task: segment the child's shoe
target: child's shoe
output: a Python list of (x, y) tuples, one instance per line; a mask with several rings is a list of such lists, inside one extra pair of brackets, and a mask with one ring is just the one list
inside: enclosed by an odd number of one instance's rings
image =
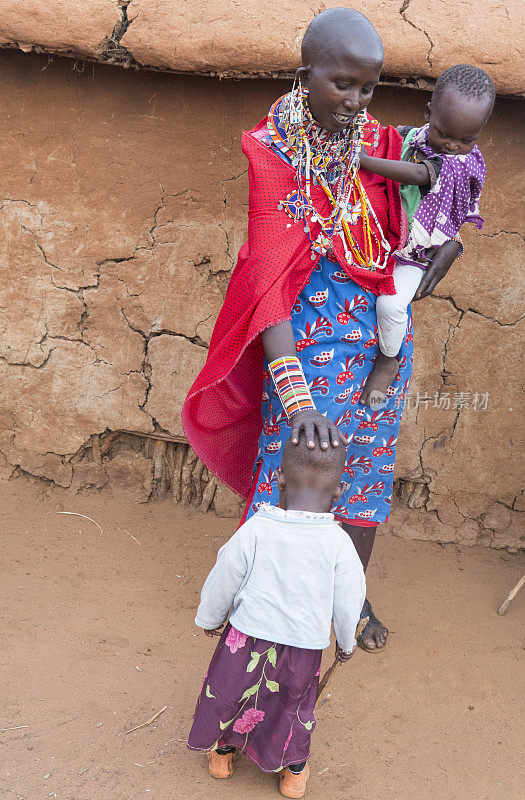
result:
[(219, 779), (224, 779), (228, 778), (233, 774), (234, 768), (233, 764), (235, 756), (235, 751), (230, 752), (223, 754), (218, 754), (215, 750), (207, 753), (209, 764), (209, 772), (212, 777)]
[(279, 775), (279, 788), (281, 795), (287, 798), (299, 799), (304, 796), (308, 779), (309, 778), (310, 770), (308, 762), (299, 774), (295, 774), (288, 768), (283, 769)]

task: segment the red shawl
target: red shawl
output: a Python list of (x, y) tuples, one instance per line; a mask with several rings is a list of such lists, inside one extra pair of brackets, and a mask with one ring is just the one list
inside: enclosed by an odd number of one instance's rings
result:
[[(182, 424), (189, 443), (210, 471), (244, 498), (248, 497), (262, 424), (261, 411), (264, 354), (260, 333), (265, 329), (291, 318), (292, 307), (319, 259), (312, 260), (311, 244), (301, 224), (293, 224), (287, 214), (276, 207), (296, 186), (295, 170), (287, 164), (271, 149), (253, 136), (267, 124), (265, 119), (251, 131), (242, 133), (242, 148), (249, 161), (249, 215), (248, 240), (241, 248), (211, 340), (207, 361), (190, 390), (182, 410)], [(399, 246), (404, 218), (397, 184), (362, 170), (360, 177), (392, 252)], [(394, 294), (391, 259), (385, 271), (373, 273), (346, 265), (342, 243), (334, 242), (334, 250), (341, 267), (364, 289), (376, 293)], [(401, 137), (391, 126), (381, 129), (378, 145), (370, 154), (378, 157), (400, 159)], [(329, 216), (329, 201), (321, 188), (313, 186), (311, 193), (314, 204), (322, 215)], [(363, 246), (357, 224), (352, 230), (359, 245)], [(319, 223), (310, 225), (313, 236), (318, 235)]]

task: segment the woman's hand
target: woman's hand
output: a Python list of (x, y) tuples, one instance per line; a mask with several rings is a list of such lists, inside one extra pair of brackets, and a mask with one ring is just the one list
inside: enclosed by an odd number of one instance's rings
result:
[(452, 264), (461, 252), (461, 246), (456, 240), (449, 240), (439, 247), (425, 271), (422, 279), (413, 301), (419, 300), (431, 294), (436, 286), (442, 278), (446, 275)]
[(208, 630), (204, 630), (204, 632), (207, 636), (211, 638), (216, 636), (219, 637), (222, 635), (222, 630), (224, 623), (217, 627), (219, 628)]
[(327, 450), (331, 443), (331, 447), (347, 446), (348, 442), (346, 438), (332, 421), (315, 409), (300, 411), (292, 416), (290, 422), (292, 429), (291, 437), (293, 444), (298, 444), (300, 436), (303, 431), (306, 439), (308, 449), (314, 449), (316, 440), (316, 432), (321, 449)]

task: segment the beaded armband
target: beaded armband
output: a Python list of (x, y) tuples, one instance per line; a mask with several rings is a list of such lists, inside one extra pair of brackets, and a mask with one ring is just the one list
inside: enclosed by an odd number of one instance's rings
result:
[(464, 247), (461, 239), (458, 235), (458, 237), (452, 237), (452, 240), (459, 244), (461, 248), (460, 252), (456, 257), (455, 261), (456, 260), (460, 259), (463, 255), (464, 251)]
[(286, 356), (277, 358), (268, 365), (277, 391), (288, 419), (290, 420), (293, 415), (301, 411), (315, 408), (299, 358)]

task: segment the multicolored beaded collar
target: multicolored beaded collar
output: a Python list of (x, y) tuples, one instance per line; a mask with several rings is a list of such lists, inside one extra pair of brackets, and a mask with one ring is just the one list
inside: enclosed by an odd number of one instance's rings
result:
[[(363, 127), (371, 121), (365, 112), (357, 114), (351, 126), (339, 133), (333, 134), (323, 129), (313, 118), (308, 106), (308, 90), (299, 84), (292, 92), (278, 99), (269, 110), (267, 125), (274, 146), (289, 158), (296, 171), (297, 188), (278, 204), (295, 222), (301, 221), (312, 245), (312, 260), (330, 252), (334, 236), (341, 236), (348, 262), (371, 271), (385, 268), (390, 249), (359, 178), (359, 155), (363, 140)], [(322, 217), (311, 202), (311, 185), (320, 185), (330, 201), (332, 210), (328, 217)], [(360, 221), (362, 226), (364, 247), (358, 245), (350, 228)], [(313, 239), (310, 230), (309, 218), (322, 226), (319, 234)], [(370, 226), (370, 216), (374, 219), (379, 235), (380, 242)], [(374, 148), (378, 143), (379, 127), (377, 122), (374, 132)], [(376, 255), (374, 259), (372, 239), (376, 242)]]
[(313, 118), (308, 106), (308, 89), (300, 87), (276, 101), (270, 110), (267, 124), (273, 142), (283, 153), (289, 157), (294, 167), (300, 167), (304, 175), (306, 168), (306, 157), (304, 143), (304, 136), (309, 144), (311, 155), (311, 168), (313, 175), (324, 174), (331, 183), (346, 175), (353, 166), (358, 166), (359, 146), (362, 139), (362, 129), (367, 120), (365, 112), (357, 115), (352, 125), (339, 133), (333, 134), (323, 129)]

